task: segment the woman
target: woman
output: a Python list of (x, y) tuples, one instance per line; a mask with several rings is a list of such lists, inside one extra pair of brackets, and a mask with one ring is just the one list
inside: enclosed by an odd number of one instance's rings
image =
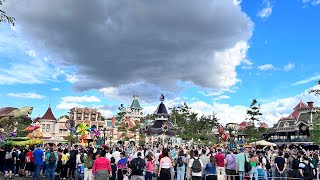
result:
[(123, 180), (124, 176), (127, 172), (127, 159), (125, 158), (125, 154), (126, 153), (122, 152), (120, 154), (120, 159), (117, 164), (117, 167), (118, 171), (117, 169), (118, 180)]
[[(191, 180), (192, 179), (191, 174), (191, 168), (189, 167), (187, 167), (186, 175), (186, 179), (189, 180)], [(191, 150), (189, 152), (189, 157), (187, 159), (187, 164), (189, 164), (190, 160), (194, 158), (195, 154), (194, 156), (194, 152), (195, 151)]]
[(83, 159), (84, 161), (84, 180), (91, 180), (92, 173), (93, 159), (93, 148), (90, 148), (86, 154), (85, 154)]
[(206, 166), (205, 168), (206, 180), (215, 180), (217, 179), (216, 174), (217, 174), (216, 167), (216, 161), (214, 157), (214, 156), (211, 155), (210, 157), (210, 161)]
[(186, 163), (186, 157), (184, 155), (184, 151), (182, 150), (180, 150), (178, 154), (178, 156), (176, 160), (177, 164), (176, 162), (177, 166), (177, 180), (184, 180), (185, 175)]
[(161, 158), (159, 167), (160, 171), (158, 175), (159, 176), (159, 180), (170, 180), (171, 178), (171, 174), (170, 170), (172, 167), (172, 162), (170, 158), (168, 156), (168, 151), (164, 150), (166, 151), (163, 151), (163, 157)]
[(68, 163), (70, 156), (69, 152), (68, 154), (68, 150), (67, 148), (65, 149), (64, 150), (61, 156), (61, 164), (62, 162), (61, 169), (61, 173), (60, 177), (63, 179), (65, 179), (69, 177), (68, 175), (69, 171), (68, 173), (68, 167), (69, 169)]
[(4, 177), (6, 180), (8, 176), (10, 180), (11, 178), (12, 180), (12, 174), (14, 171), (14, 166), (16, 159), (17, 158), (13, 156), (13, 153), (12, 148), (8, 148), (6, 149), (5, 160), (5, 173)]
[(155, 161), (150, 154), (148, 155), (147, 156), (146, 171), (145, 180), (152, 180), (154, 170), (155, 166)]
[(113, 157), (111, 157), (110, 164), (111, 164), (112, 174), (110, 178), (110, 180), (116, 180), (116, 175), (117, 177), (116, 173), (117, 175), (117, 165), (115, 163), (115, 158)]
[(256, 157), (251, 153), (249, 156), (250, 156), (249, 161), (250, 167), (251, 165), (251, 170), (249, 172), (250, 180), (254, 179), (253, 178), (253, 174), (256, 180), (257, 178), (258, 180), (258, 175), (257, 166), (258, 158)]
[(112, 173), (111, 173), (112, 171), (110, 161), (105, 157), (106, 155), (106, 151), (104, 150), (102, 150), (100, 156), (98, 156), (96, 160), (95, 160), (93, 165), (92, 172), (94, 175), (94, 180), (108, 180)]

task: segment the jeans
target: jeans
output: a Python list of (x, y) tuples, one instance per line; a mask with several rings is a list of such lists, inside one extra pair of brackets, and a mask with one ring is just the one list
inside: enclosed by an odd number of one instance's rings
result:
[(252, 167), (252, 168), (249, 172), (249, 174), (250, 180), (252, 180), (253, 176), (253, 174), (256, 180), (258, 179), (258, 174), (257, 167)]
[(239, 180), (244, 180), (245, 174), (245, 172), (244, 171), (240, 171), (238, 172), (239, 176)]
[(40, 178), (40, 172), (43, 167), (43, 165), (35, 165), (34, 168), (34, 174), (32, 178), (34, 180), (39, 180)]
[(46, 164), (46, 180), (55, 180), (55, 176), (56, 166), (57, 168), (56, 164)]
[(177, 180), (184, 180), (185, 174), (185, 165), (184, 165), (180, 167), (177, 167)]
[(286, 172), (284, 171), (281, 173), (277, 171), (275, 173), (275, 180), (279, 179), (280, 180), (280, 179), (285, 180), (286, 178)]
[(147, 171), (145, 176), (145, 180), (152, 180), (153, 174), (153, 173)]

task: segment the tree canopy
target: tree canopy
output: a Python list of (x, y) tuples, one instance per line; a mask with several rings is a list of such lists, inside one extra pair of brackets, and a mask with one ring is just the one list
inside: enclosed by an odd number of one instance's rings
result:
[(252, 122), (252, 123), (255, 128), (255, 122), (259, 122), (260, 120), (261, 115), (262, 117), (262, 113), (260, 111), (260, 107), (261, 109), (260, 105), (256, 99), (253, 99), (251, 105), (250, 104), (248, 111), (247, 109), (248, 120)]
[[(309, 91), (309, 93), (313, 93), (315, 96), (319, 96), (320, 94), (320, 89), (313, 89)], [(319, 80), (316, 82), (318, 86), (319, 84), (320, 86), (320, 80)]]
[[(11, 16), (7, 15), (7, 14), (4, 10), (0, 9), (0, 23), (3, 22), (9, 23), (10, 25), (14, 26), (15, 24), (15, 18)], [(0, 7), (2, 6), (5, 1), (6, 0), (0, 0)]]

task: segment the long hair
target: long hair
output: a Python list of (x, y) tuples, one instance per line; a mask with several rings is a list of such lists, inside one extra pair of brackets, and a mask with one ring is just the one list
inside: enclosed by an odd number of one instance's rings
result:
[(190, 159), (194, 158), (195, 156), (194, 151), (192, 150), (190, 150)]
[(216, 158), (215, 160), (214, 156), (210, 156), (210, 162), (212, 165), (212, 167), (216, 167)]

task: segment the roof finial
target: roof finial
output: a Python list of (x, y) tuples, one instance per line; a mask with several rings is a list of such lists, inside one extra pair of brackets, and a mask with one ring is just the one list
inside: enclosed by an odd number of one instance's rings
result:
[(159, 99), (162, 103), (165, 99), (164, 95), (162, 93)]

